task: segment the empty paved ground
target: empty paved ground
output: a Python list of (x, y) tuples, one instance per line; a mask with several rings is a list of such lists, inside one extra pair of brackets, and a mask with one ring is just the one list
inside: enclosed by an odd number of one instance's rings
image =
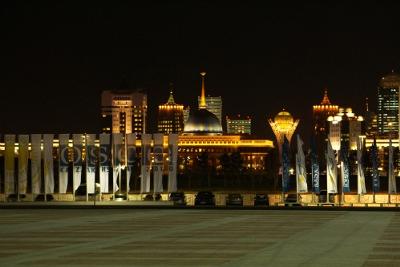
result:
[(400, 214), (395, 212), (318, 211), (262, 210), (207, 210), (105, 209), (18, 209), (12, 210), (2, 209), (0, 213), (0, 266), (400, 266)]

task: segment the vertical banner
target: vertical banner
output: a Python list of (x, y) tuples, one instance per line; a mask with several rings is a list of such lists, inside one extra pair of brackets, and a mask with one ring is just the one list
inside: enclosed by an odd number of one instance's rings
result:
[(121, 167), (122, 147), (122, 134), (120, 133), (113, 133), (112, 135), (113, 149), (112, 153), (113, 173), (113, 193), (114, 193), (119, 190), (119, 186), (117, 182), (121, 180)]
[(307, 191), (307, 183), (306, 179), (307, 175), (305, 163), (305, 157), (303, 149), (303, 144), (304, 144), (299, 135), (297, 135), (297, 144), (296, 165), (296, 177), (297, 193), (306, 193)]
[(130, 188), (129, 186), (131, 177), (133, 172), (134, 172), (134, 168), (136, 161), (136, 156), (137, 158), (136, 151), (136, 135), (133, 133), (126, 135), (126, 139), (127, 159), (127, 193), (129, 193)]
[(68, 152), (69, 134), (59, 134), (59, 193), (63, 193), (64, 195), (67, 191), (68, 183), (68, 173), (69, 165), (68, 156)]
[(75, 192), (79, 187), (81, 183), (82, 167), (82, 134), (73, 134), (73, 194), (75, 194)]
[(340, 152), (341, 164), (341, 168), (342, 188), (342, 192), (350, 192), (350, 173), (349, 160), (347, 147), (344, 143), (343, 145), (342, 143)]
[(377, 156), (378, 151), (377, 150), (376, 140), (374, 137), (374, 142), (372, 146), (371, 147), (371, 154), (372, 172), (372, 183), (373, 191), (374, 193), (379, 192), (380, 188), (379, 174), (378, 167), (378, 154)]
[(289, 171), (290, 167), (290, 145), (285, 135), (284, 140), (284, 141), (282, 145), (282, 191), (283, 193), (288, 192), (289, 188), (289, 179), (290, 175)]
[(142, 134), (141, 153), (141, 193), (146, 193), (150, 192), (150, 180), (151, 160), (151, 139), (152, 135), (150, 134)]
[(87, 134), (86, 137), (86, 186), (87, 194), (94, 194), (95, 192), (95, 174), (97, 158), (97, 153), (95, 145), (95, 141), (96, 135), (94, 134)]
[(327, 193), (331, 194), (333, 193), (337, 193), (337, 164), (334, 151), (328, 137), (327, 148), (327, 152), (326, 156), (327, 164)]
[(168, 159), (169, 157), (168, 165), (169, 169), (168, 174), (168, 192), (176, 192), (177, 190), (177, 166), (178, 146), (178, 134), (169, 134), (168, 137)]
[(41, 194), (41, 137), (42, 139), (41, 134), (32, 134), (31, 137), (31, 172), (32, 194)]
[(357, 142), (357, 192), (359, 195), (367, 193), (366, 192), (365, 177), (363, 165), (363, 150), (362, 152), (363, 146), (363, 139), (359, 137), (358, 141)]
[(100, 187), (101, 193), (108, 193), (109, 191), (109, 177), (110, 167), (111, 151), (110, 134), (106, 134), (102, 133), (104, 134), (100, 134), (99, 141), (100, 139), (100, 151), (99, 155), (100, 181)]
[(15, 187), (14, 170), (15, 158), (14, 160), (15, 150), (15, 135), (6, 135), (4, 136), (5, 142), (5, 176), (4, 193), (7, 194), (12, 194), (16, 193)]
[(21, 194), (26, 194), (27, 190), (27, 182), (28, 164), (28, 160), (29, 154), (28, 150), (29, 142), (29, 135), (19, 135), (18, 138), (19, 147), (18, 152), (18, 193)]
[(163, 133), (153, 134), (154, 145), (153, 150), (154, 158), (153, 173), (153, 177), (154, 193), (159, 193), (163, 192), (162, 175), (163, 177), (163, 162), (164, 164), (163, 155)]
[(44, 134), (43, 137), (43, 141), (44, 163), (44, 175), (45, 189), (45, 193), (54, 193), (54, 178), (53, 157), (53, 138), (54, 138), (53, 134)]
[(396, 178), (394, 170), (393, 156), (393, 152), (392, 139), (390, 139), (389, 144), (389, 157), (388, 176), (388, 193), (391, 194), (396, 194), (397, 190), (396, 185)]
[(320, 188), (319, 184), (320, 180), (319, 166), (318, 157), (317, 151), (315, 138), (312, 138), (311, 141), (311, 162), (312, 180), (312, 184), (313, 192), (317, 194), (321, 193), (320, 192)]

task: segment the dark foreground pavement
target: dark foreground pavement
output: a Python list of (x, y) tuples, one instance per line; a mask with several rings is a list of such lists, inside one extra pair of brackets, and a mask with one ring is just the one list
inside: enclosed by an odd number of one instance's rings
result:
[(353, 211), (280, 210), (146, 209), (1, 209), (0, 214), (0, 266), (400, 266), (400, 212)]

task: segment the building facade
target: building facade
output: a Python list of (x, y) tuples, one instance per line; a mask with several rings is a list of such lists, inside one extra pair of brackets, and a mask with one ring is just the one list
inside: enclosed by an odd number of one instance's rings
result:
[(107, 133), (122, 133), (126, 134), (131, 133), (136, 133), (141, 134), (146, 132), (147, 104), (147, 95), (144, 93), (136, 91), (118, 90), (115, 91), (107, 90), (102, 92), (101, 97), (101, 110), (102, 132)]
[(385, 136), (390, 134), (397, 137), (399, 130), (399, 98), (400, 76), (399, 74), (393, 72), (381, 78), (378, 88), (378, 99), (377, 118), (377, 122), (379, 135)]
[(237, 134), (241, 135), (243, 134), (247, 135), (251, 135), (251, 127), (252, 123), (251, 122), (251, 118), (248, 116), (244, 116), (239, 115), (235, 116), (226, 116), (227, 134)]
[(173, 96), (173, 92), (171, 89), (167, 103), (163, 104), (164, 105), (159, 105), (158, 118), (157, 126), (158, 128), (158, 132), (166, 134), (173, 133), (182, 133), (184, 126), (184, 115), (183, 111), (185, 106), (178, 104), (176, 104)]

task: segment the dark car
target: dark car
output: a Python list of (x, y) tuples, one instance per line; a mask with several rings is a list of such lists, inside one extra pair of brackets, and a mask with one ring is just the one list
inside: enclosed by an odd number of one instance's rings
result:
[(228, 196), (226, 198), (226, 206), (243, 206), (243, 196), (242, 198), (241, 194), (228, 194)]
[(268, 206), (269, 204), (268, 196), (265, 194), (256, 194), (256, 196), (254, 198), (254, 206)]
[(290, 206), (301, 205), (298, 202), (297, 194), (293, 193), (289, 193), (286, 198), (285, 201), (285, 206), (292, 205)]
[(199, 191), (195, 198), (195, 206), (215, 206), (215, 197), (213, 193), (208, 191)]
[[(318, 195), (318, 202), (321, 203), (327, 203), (327, 190), (320, 190), (320, 193)], [(334, 203), (335, 194), (329, 194), (329, 201), (330, 203)]]
[(161, 194), (155, 194), (154, 196), (151, 194), (147, 194), (144, 198), (143, 200), (146, 201), (151, 201), (155, 200), (157, 201), (161, 200)]
[(169, 196), (169, 201), (171, 201), (175, 204), (173, 205), (186, 205), (186, 198), (183, 192), (172, 192)]

